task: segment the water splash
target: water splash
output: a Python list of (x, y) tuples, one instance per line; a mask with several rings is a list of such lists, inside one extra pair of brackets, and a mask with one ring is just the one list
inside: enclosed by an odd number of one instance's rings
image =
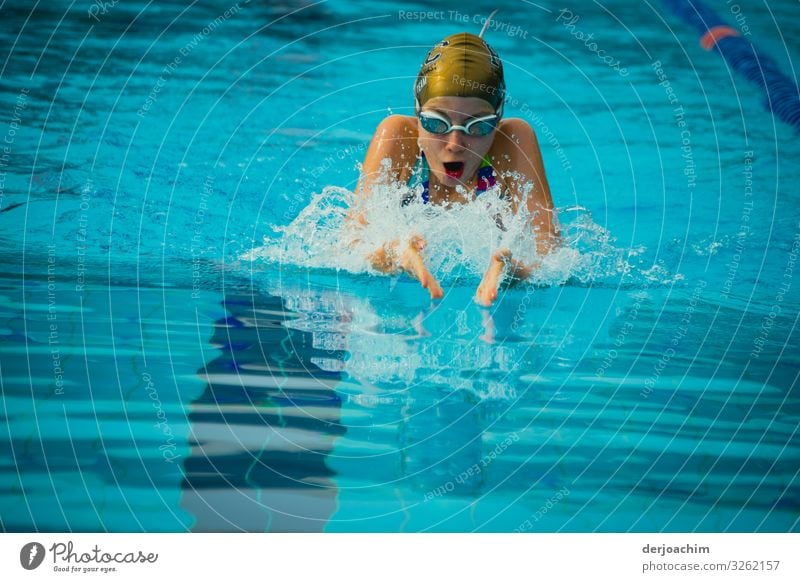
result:
[[(311, 201), (289, 225), (272, 227), (275, 235), (264, 237), (264, 244), (243, 254), (241, 259), (304, 268), (327, 268), (356, 273), (375, 273), (365, 257), (391, 240), (407, 241), (414, 235), (422, 235), (427, 242), (426, 259), (429, 269), (442, 283), (474, 285), (483, 276), (493, 251), (508, 246), (515, 258), (529, 264), (538, 260), (529, 213), (523, 208), (515, 215), (497, 187), (491, 189), (469, 203), (438, 206), (415, 201), (403, 207), (400, 202), (412, 192), (407, 185), (393, 184), (375, 187), (369, 200), (356, 200), (354, 193), (344, 188), (329, 186), (313, 196)], [(636, 286), (673, 283), (682, 279), (681, 275), (672, 273), (661, 263), (647, 260), (645, 247), (619, 248), (611, 232), (594, 221), (590, 211), (580, 206), (557, 208), (562, 240), (561, 246), (545, 256), (528, 282), (533, 285), (588, 284)], [(367, 226), (362, 226), (348, 216), (361, 212)]]

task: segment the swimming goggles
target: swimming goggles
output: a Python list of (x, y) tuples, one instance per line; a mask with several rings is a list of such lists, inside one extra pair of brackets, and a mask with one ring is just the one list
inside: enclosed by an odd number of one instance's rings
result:
[(422, 128), (431, 133), (439, 135), (444, 135), (456, 130), (460, 130), (470, 136), (485, 136), (493, 132), (496, 128), (500, 120), (500, 116), (496, 114), (489, 115), (473, 119), (464, 125), (454, 125), (445, 117), (430, 111), (420, 111), (418, 117)]

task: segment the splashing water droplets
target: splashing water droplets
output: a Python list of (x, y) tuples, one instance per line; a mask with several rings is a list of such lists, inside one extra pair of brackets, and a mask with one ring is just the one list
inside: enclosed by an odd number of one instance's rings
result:
[[(356, 200), (354, 193), (344, 188), (329, 186), (313, 196), (309, 203), (289, 225), (272, 227), (276, 235), (265, 237), (263, 246), (245, 253), (243, 258), (304, 268), (331, 268), (357, 273), (374, 272), (365, 258), (391, 240), (400, 240), (401, 248), (415, 235), (421, 235), (426, 241), (425, 258), (430, 270), (442, 284), (476, 284), (483, 275), (494, 252), (503, 247), (509, 248), (514, 258), (530, 264), (538, 260), (530, 215), (522, 203), (517, 214), (513, 214), (508, 201), (501, 196), (499, 185), (485, 192), (468, 203), (443, 206), (424, 204), (408, 185), (394, 183), (374, 186), (369, 198)], [(616, 239), (610, 232), (593, 221), (590, 212), (581, 207), (566, 207), (557, 212), (561, 226), (562, 244), (542, 259), (528, 282), (535, 285), (582, 284), (665, 284), (681, 280), (680, 275), (672, 275), (663, 265), (648, 263), (644, 247), (622, 248), (615, 246)], [(364, 227), (354, 219), (359, 213), (365, 221)], [(407, 197), (413, 197), (412, 202), (403, 207), (401, 203)]]

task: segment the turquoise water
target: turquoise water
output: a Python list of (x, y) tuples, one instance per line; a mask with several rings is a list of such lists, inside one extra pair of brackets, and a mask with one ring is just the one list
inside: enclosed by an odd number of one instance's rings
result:
[[(446, 297), (435, 304), (408, 278), (377, 277), (342, 243), (341, 220), (373, 129), (389, 112), (412, 112), (411, 85), (428, 46), (448, 33), (478, 29), (483, 6), (460, 2), (423, 21), (408, 16), (428, 7), (393, 3), (180, 4), (100, 3), (3, 4), (0, 235), (1, 528), (10, 531), (799, 531), (800, 507), (798, 280), (800, 152), (797, 136), (768, 113), (758, 88), (731, 74), (718, 54), (702, 51), (694, 34), (656, 4), (613, 1), (575, 7), (571, 22), (558, 3), (502, 3), (489, 39), (504, 59), (509, 95), (505, 115), (525, 117), (537, 130), (566, 246), (548, 259), (532, 285), (505, 291), (490, 310), (471, 301), (490, 250), (502, 240), (524, 255), (524, 241), (487, 226), (485, 207), (472, 205), (431, 216), (400, 212), (392, 190), (373, 202), (370, 238), (424, 230), (432, 267), (444, 282)], [(800, 53), (796, 2), (742, 2), (738, 23), (725, 2), (709, 3), (792, 75)]]

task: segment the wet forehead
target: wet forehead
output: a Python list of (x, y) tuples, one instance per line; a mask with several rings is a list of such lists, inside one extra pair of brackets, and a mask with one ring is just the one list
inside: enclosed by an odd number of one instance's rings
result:
[(490, 104), (482, 99), (471, 97), (436, 97), (427, 101), (422, 110), (433, 110), (444, 114), (452, 120), (468, 119), (493, 114), (494, 110)]

